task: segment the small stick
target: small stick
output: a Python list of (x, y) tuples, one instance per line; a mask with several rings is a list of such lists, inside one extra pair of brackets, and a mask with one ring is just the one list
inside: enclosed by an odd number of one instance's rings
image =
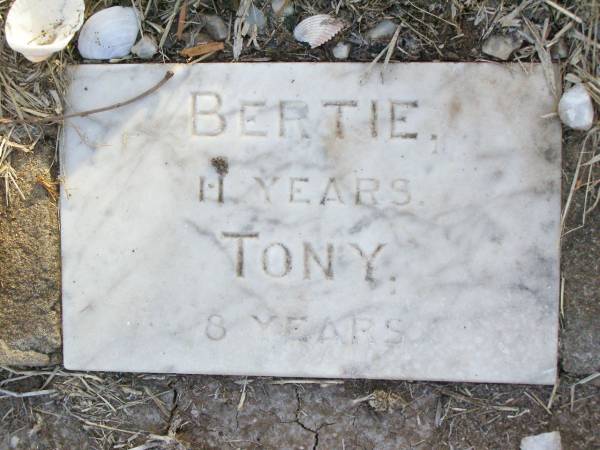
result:
[(283, 380), (277, 380), (269, 382), (268, 384), (273, 385), (299, 384), (318, 384), (322, 385), (337, 384), (342, 384), (345, 382), (341, 380), (318, 380), (311, 379), (313, 380), (307, 379), (287, 379)]
[(80, 112), (72, 113), (64, 115), (58, 115), (41, 118), (36, 118), (25, 120), (6, 118), (0, 118), (0, 124), (11, 123), (20, 123), (35, 124), (40, 123), (47, 124), (59, 122), (76, 117), (83, 117), (123, 107), (150, 95), (156, 91), (166, 83), (170, 79), (174, 76), (174, 72), (169, 70), (161, 80), (157, 84), (145, 91), (130, 99), (107, 106)]
[(224, 49), (224, 42), (209, 42), (207, 43), (200, 44), (194, 47), (182, 49), (180, 53), (183, 57), (191, 58), (222, 50)]
[(188, 5), (186, 0), (184, 0), (180, 10), (180, 12), (178, 20), (178, 24), (176, 34), (176, 38), (178, 41), (183, 39), (182, 38), (186, 22)]
[(0, 398), (12, 397), (13, 398), (25, 398), (29, 397), (45, 395), (52, 394), (56, 392), (54, 389), (25, 392), (21, 393), (0, 389)]

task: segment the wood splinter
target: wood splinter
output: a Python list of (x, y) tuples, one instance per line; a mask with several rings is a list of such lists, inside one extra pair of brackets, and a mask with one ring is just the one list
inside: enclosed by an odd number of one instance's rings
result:
[(223, 50), (224, 48), (224, 42), (209, 42), (207, 43), (203, 43), (193, 47), (183, 49), (180, 53), (183, 57), (191, 58), (204, 55), (210, 53)]

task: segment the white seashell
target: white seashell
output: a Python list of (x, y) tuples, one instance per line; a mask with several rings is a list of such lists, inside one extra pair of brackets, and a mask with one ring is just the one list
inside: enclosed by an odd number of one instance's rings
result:
[(45, 60), (54, 53), (63, 49), (69, 42), (82, 25), (85, 7), (84, 0), (64, 0), (60, 2), (44, 0), (15, 0), (6, 18), (5, 33), (7, 44), (14, 50), (22, 54), (29, 60), (33, 62), (39, 62)]
[(564, 92), (559, 102), (558, 109), (559, 117), (564, 124), (573, 129), (580, 130), (588, 130), (593, 126), (594, 112), (591, 98), (585, 87), (581, 84), (576, 84)]
[(149, 59), (153, 57), (157, 53), (158, 49), (157, 43), (153, 37), (145, 35), (131, 48), (131, 52), (140, 58), (145, 59)]
[(135, 43), (140, 26), (138, 14), (134, 8), (128, 7), (114, 6), (100, 11), (91, 16), (85, 23), (79, 36), (78, 43), (78, 50), (83, 58), (100, 60), (124, 57), (130, 53), (131, 49)]
[(339, 42), (332, 50), (333, 56), (337, 59), (347, 59), (349, 55), (351, 49), (351, 45), (347, 43), (341, 42)]
[(329, 40), (342, 30), (345, 24), (340, 20), (327, 15), (322, 14), (309, 17), (300, 22), (295, 28), (293, 33), (296, 40), (308, 43), (313, 48), (318, 47)]

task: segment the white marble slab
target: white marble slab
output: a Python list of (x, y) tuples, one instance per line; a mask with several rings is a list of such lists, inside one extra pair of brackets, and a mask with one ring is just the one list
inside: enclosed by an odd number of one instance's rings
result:
[(552, 384), (556, 374), (558, 310), (561, 131), (557, 118), (545, 117), (556, 109), (540, 67), (490, 64), (391, 64), (382, 79), (377, 72), (365, 79), (366, 64), (267, 64), (127, 65), (74, 67), (69, 99), (72, 112), (124, 101), (156, 84), (170, 67), (176, 74), (158, 92), (123, 108), (67, 121), (61, 151), (63, 178), (61, 202), (63, 279), (64, 363), (68, 369), (319, 377), (344, 377), (533, 383)]

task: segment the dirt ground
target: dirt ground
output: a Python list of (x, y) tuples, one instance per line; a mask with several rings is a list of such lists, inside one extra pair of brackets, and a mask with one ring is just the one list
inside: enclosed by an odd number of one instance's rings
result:
[[(0, 359), (14, 364), (0, 369), (0, 449), (230, 449), (517, 449), (522, 436), (560, 430), (565, 450), (600, 449), (600, 377), (591, 379), (600, 369), (600, 207), (588, 213), (582, 225), (583, 210), (590, 207), (582, 185), (593, 167), (583, 168), (578, 164), (584, 133), (565, 132), (563, 151), (563, 203), (567, 203), (575, 170), (580, 168), (578, 189), (574, 190), (562, 244), (562, 277), (564, 281), (560, 344), (560, 375), (558, 388), (510, 385), (348, 380), (331, 382), (277, 379), (66, 372), (60, 365), (60, 271), (58, 210), (51, 183), (59, 180), (56, 152), (57, 126), (33, 128), (39, 135), (32, 152), (14, 152), (11, 158), (23, 197), (9, 186), (10, 204), (4, 201), (8, 188), (0, 182)], [(241, 61), (331, 61), (333, 45), (339, 40), (354, 43), (348, 61), (371, 61), (384, 49), (388, 41), (367, 42), (363, 32), (384, 17), (404, 23), (392, 61), (473, 61), (488, 58), (481, 53), (481, 40), (499, 7), (511, 12), (519, 2), (469, 1), (371, 1), (297, 2), (295, 15), (279, 21), (269, 15), (269, 2), (254, 2), (268, 15), (268, 29), (259, 36), (260, 48), (244, 48)], [(339, 5), (338, 15), (352, 24), (343, 33), (325, 46), (312, 50), (292, 40), (290, 32), (301, 17), (321, 12), (333, 13)], [(565, 18), (547, 5), (530, 9), (528, 19), (541, 27), (548, 18), (552, 35), (563, 27)], [(227, 21), (235, 19), (235, 2), (191, 2), (190, 18), (198, 11), (218, 14)], [(158, 2), (162, 9), (149, 8), (151, 21), (165, 24), (174, 5), (172, 1)], [(187, 42), (176, 42), (170, 34), (160, 59), (182, 61), (176, 54)], [(0, 79), (0, 118), (12, 112)], [(210, 56), (209, 61), (232, 61), (230, 41), (223, 52)], [(70, 48), (56, 63), (79, 62), (76, 50)], [(518, 56), (525, 62), (536, 58), (526, 41)], [(9, 56), (14, 67), (28, 67), (21, 57)], [(118, 1), (87, 2), (96, 10)], [(40, 92), (55, 87), (40, 78)], [(4, 57), (6, 50), (2, 33), (0, 45)], [(8, 73), (8, 68), (0, 66), (0, 75)], [(28, 368), (21, 364), (46, 367)], [(430, 18), (431, 13), (445, 20)]]
[[(55, 393), (48, 396), (0, 402), (0, 417), (4, 417), (4, 432), (0, 442), (1, 449), (79, 449), (114, 448), (201, 449), (432, 449), (517, 449), (523, 436), (560, 429), (565, 449), (600, 449), (600, 411), (599, 386), (592, 383), (577, 386), (572, 404), (569, 386), (576, 380), (563, 376), (549, 413), (538, 401), (547, 402), (553, 389), (545, 387), (366, 381), (346, 381), (341, 384), (275, 384), (269, 379), (248, 380), (243, 403), (244, 380), (227, 377), (123, 375), (81, 374), (55, 377), (44, 389), (54, 389)], [(39, 387), (50, 374), (28, 379), (29, 387)]]

